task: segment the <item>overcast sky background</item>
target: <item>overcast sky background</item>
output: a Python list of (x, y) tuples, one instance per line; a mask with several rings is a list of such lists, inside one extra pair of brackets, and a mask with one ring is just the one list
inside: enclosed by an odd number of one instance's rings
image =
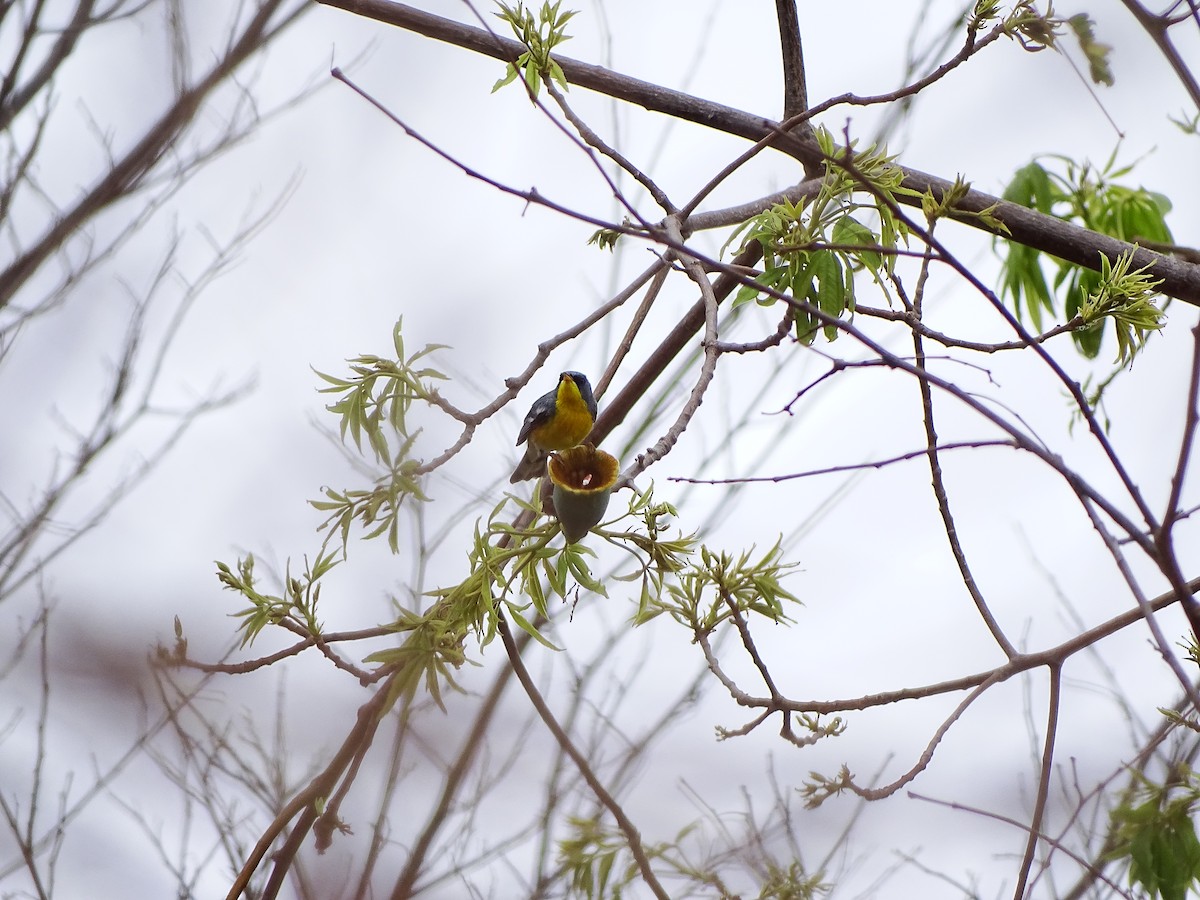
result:
[[(419, 133), (490, 177), (606, 217), (616, 213), (602, 181), (515, 87), (491, 95), (502, 64), (337, 10), (317, 7), (246, 74), (265, 111), (316, 85), (318, 90), (203, 171), (120, 259), (88, 279), (88, 298), (41, 320), (0, 366), (0, 387), (12, 426), (0, 432), (0, 491), (19, 507), (37, 492), (64, 441), (62, 422), (82, 422), (99, 399), (130, 304), (160, 261), (173, 220), (183, 235), (179, 271), (196, 278), (210, 254), (202, 229), (221, 241), (286, 190), (288, 202), (190, 312), (155, 399), (170, 409), (245, 382), (255, 386), (241, 402), (199, 420), (180, 446), (103, 523), (50, 568), (40, 586), (56, 605), (53, 640), (62, 688), (54, 697), (51, 782), (115, 755), (138, 729), (145, 656), (181, 616), (196, 658), (215, 659), (230, 643), (238, 599), (219, 589), (212, 562), (252, 552), (276, 571), (318, 548), (320, 515), (306, 504), (324, 487), (360, 487), (352, 467), (319, 429), (335, 427), (313, 369), (337, 374), (358, 353), (389, 354), (391, 326), (402, 315), (408, 347), (445, 343), (434, 364), (453, 377), (444, 394), (466, 409), (483, 405), (529, 363), (539, 341), (570, 326), (651, 261), (645, 247), (631, 243), (615, 256), (583, 247), (592, 227), (522, 203), (460, 174), (326, 74), (334, 63)], [(769, 547), (783, 533), (800, 568), (786, 586), (806, 602), (792, 628), (758, 628), (759, 644), (789, 697), (842, 698), (976, 672), (999, 661), (952, 566), (920, 460), (865, 475), (750, 485), (736, 495), (669, 482), (671, 476), (781, 474), (920, 448), (915, 385), (908, 378), (865, 372), (813, 393), (791, 418), (775, 414), (828, 365), (813, 354), (792, 351), (777, 358), (727, 360), (685, 440), (642, 480), (680, 508), (680, 526), (719, 548)], [(907, 165), (995, 192), (1036, 153), (1105, 161), (1117, 138), (1104, 109), (1126, 135), (1119, 158), (1141, 162), (1132, 180), (1177, 200), (1169, 225), (1185, 245), (1200, 231), (1198, 144), (1165, 121), (1188, 107), (1167, 66), (1116, 1), (1086, 4), (1113, 56), (1117, 84), (1096, 101), (1060, 55), (1001, 42), (925, 94), (889, 147)], [(966, 548), (1003, 624), (1029, 648), (1047, 647), (1076, 632), (1063, 601), (1092, 625), (1132, 605), (1110, 559), (1060, 480), (1010, 451), (980, 450), (944, 460)], [(859, 776), (891, 780), (907, 769), (958, 696), (853, 717), (848, 735), (801, 752), (780, 742), (772, 729), (718, 744), (713, 726), (738, 727), (745, 717), (715, 684), (651, 754), (627, 805), (645, 836), (660, 840), (702, 813), (684, 786), (693, 785), (720, 811), (741, 809), (740, 785), (762, 794), (768, 759), (785, 790), (846, 761)], [(580, 2), (566, 54), (766, 116), (781, 108), (773, 3)], [(84, 47), (62, 84), (53, 135), (63, 166), (40, 173), (53, 195), (68, 198), (99, 153), (81, 105), (122, 144), (167, 97), (168, 71), (154, 21), (136, 17)], [(828, 872), (852, 897), (897, 863), (893, 847), (956, 879), (976, 872), (982, 897), (1009, 891), (1024, 837), (1014, 828), (908, 797), (903, 792), (866, 810), (845, 857)], [(1046, 700), (1043, 673), (996, 687), (950, 734), (913, 791), (1019, 816), (1030, 806)], [(567, 367), (598, 376), (616, 338), (610, 333), (560, 348), (515, 404), (482, 426), (470, 448), (431, 481), (430, 530), (449, 522), (420, 591), (460, 580), (471, 527), (499, 498), (517, 454), (512, 442), (525, 408)], [(1112, 393), (1113, 439), (1140, 484), (1161, 509), (1176, 451), (1196, 310), (1174, 303), (1166, 331)], [(800, 4), (810, 99), (896, 88), (915, 4)], [(680, 202), (745, 147), (744, 142), (574, 90), (575, 108)], [(214, 681), (206, 701), (264, 716), (285, 682), (297, 772), (326, 757), (367, 695), (317, 659), (295, 661), (286, 672)], [(1113, 484), (1080, 430), (1069, 436), (1062, 389), (1022, 358), (994, 357), (985, 372), (945, 371), (1017, 409), (1055, 449), (1103, 484)], [(1132, 738), (1103, 675), (1084, 659), (1072, 664), (1058, 759), (1092, 777), (1117, 768)], [(325, 590), (323, 613), (330, 629), (366, 627), (389, 619), (388, 596), (414, 591), (412, 554), (356, 542)], [(87, 818), (91, 842), (63, 867), (60, 896), (161, 896), (168, 880), (129, 890), (148, 840), (111, 804)], [(609, 665), (632, 678), (637, 700), (620, 711), (627, 728), (679, 695), (702, 661), (685, 634), (661, 621), (629, 637)], [(1143, 723), (1177, 695), (1168, 671), (1137, 627), (1102, 646)], [(602, 623), (618, 626), (633, 608), (617, 589), (606, 602), (590, 596), (551, 632), (570, 658), (584, 659)], [(940, 327), (985, 339), (1002, 334), (980, 300), (943, 274), (930, 301)], [(765, 154), (716, 194), (710, 209), (761, 195), (799, 180), (794, 162)], [(150, 422), (94, 474), (90, 497), (98, 496), (162, 438), (167, 425)], [(550, 742), (532, 725), (512, 784), (483, 813), (506, 816), (526, 779), (539, 783)], [(954, 887), (914, 865), (901, 865), (881, 894), (960, 897)], [(846, 797), (802, 823), (815, 861), (856, 805)], [(172, 807), (136, 788), (143, 766), (113, 790), (175, 840)], [(986, 281), (998, 266), (982, 236), (948, 225), (942, 235)], [(876, 110), (836, 108), (822, 123), (868, 141), (879, 120)], [(0, 747), (5, 783), (28, 769), (29, 735), (18, 727)], [(943, 402), (939, 424), (943, 438), (991, 436), (973, 416)], [(750, 425), (732, 449), (713, 455), (731, 419), (756, 396)], [(495, 643), (463, 681), (480, 690), (506, 659)], [(0, 700), (0, 722), (28, 705), (33, 669), (8, 680), (25, 688)], [(684, 279), (673, 280), (660, 304), (665, 322), (694, 301)], [(456, 433), (431, 414), (419, 453), (431, 457)], [(188, 9), (198, 29), (195, 58), (228, 27), (221, 15), (202, 22)], [(314, 869), (340, 885), (347, 857), (337, 845)], [(775, 310), (749, 315), (737, 334), (747, 340), (774, 327)], [(531, 648), (533, 669), (551, 668), (564, 691), (569, 664)], [(924, 19), (930, 34), (944, 27), (958, 4), (932, 3)], [(423, 9), (471, 22), (465, 3), (429, 1)], [(28, 621), (38, 601), (32, 585), (23, 607), (5, 610), (10, 622)], [(528, 707), (514, 696), (512, 739), (519, 740)], [(1092, 368), (1056, 344), (1076, 378)], [(697, 237), (698, 247), (716, 253), (725, 233)], [(460, 739), (453, 714), (446, 721), (447, 754)], [(1168, 635), (1183, 634), (1181, 617), (1162, 616)], [(219, 877), (196, 892), (211, 897), (228, 886)]]

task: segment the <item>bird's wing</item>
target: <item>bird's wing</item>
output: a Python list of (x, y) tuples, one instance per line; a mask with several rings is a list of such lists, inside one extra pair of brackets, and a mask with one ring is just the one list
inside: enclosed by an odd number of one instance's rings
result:
[(518, 446), (526, 441), (531, 431), (539, 425), (547, 421), (553, 416), (557, 400), (557, 389), (544, 395), (534, 402), (526, 416), (518, 435), (516, 443)]

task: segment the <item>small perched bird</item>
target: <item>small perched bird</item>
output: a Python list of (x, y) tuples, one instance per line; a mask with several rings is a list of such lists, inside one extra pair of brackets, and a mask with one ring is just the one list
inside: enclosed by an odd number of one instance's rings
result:
[(521, 427), (516, 444), (527, 443), (525, 454), (510, 478), (510, 482), (514, 483), (539, 477), (545, 473), (545, 461), (550, 452), (578, 446), (589, 436), (597, 415), (597, 404), (587, 378), (579, 372), (567, 371), (560, 374), (557, 388), (542, 396), (533, 403)]

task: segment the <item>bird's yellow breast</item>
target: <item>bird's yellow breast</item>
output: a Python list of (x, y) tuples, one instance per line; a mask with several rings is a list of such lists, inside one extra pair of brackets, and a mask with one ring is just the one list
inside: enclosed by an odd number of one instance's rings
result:
[(556, 401), (555, 413), (544, 423), (531, 431), (530, 438), (541, 448), (547, 450), (561, 450), (576, 446), (584, 441), (592, 429), (594, 422), (591, 413), (576, 384), (571, 379), (565, 379), (559, 384)]

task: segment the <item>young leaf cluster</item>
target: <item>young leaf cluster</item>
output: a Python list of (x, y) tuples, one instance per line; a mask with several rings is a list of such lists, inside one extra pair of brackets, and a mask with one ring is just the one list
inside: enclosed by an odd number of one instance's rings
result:
[[(733, 894), (721, 877), (728, 851), (716, 857), (701, 822), (693, 822), (680, 829), (674, 840), (645, 846), (646, 854), (682, 883), (673, 896), (736, 897), (755, 897), (759, 900), (810, 900), (829, 893), (830, 889), (820, 874), (810, 875), (801, 862), (793, 859), (783, 863), (769, 857), (750, 867), (758, 873), (761, 880), (757, 894)], [(570, 890), (567, 896), (594, 899), (623, 897), (625, 889), (637, 880), (638, 871), (629, 853), (625, 836), (614, 828), (604, 826), (598, 819), (574, 816), (569, 819), (570, 836), (559, 841), (559, 862), (570, 876)], [(699, 863), (689, 862), (685, 846), (689, 842), (704, 844), (709, 859)]]
[[(442, 681), (457, 690), (452, 675), (466, 660), (464, 646), (467, 636), (474, 635), (481, 647), (491, 642), (496, 635), (500, 605), (521, 628), (549, 649), (559, 649), (538, 631), (538, 623), (550, 617), (543, 577), (553, 593), (566, 598), (571, 577), (584, 588), (605, 597), (604, 585), (592, 576), (583, 558), (591, 551), (576, 544), (557, 549), (550, 544), (560, 531), (553, 520), (527, 530), (516, 529), (503, 518), (509, 505), (507, 499), (493, 507), (485, 528), (477, 522), (468, 559), (469, 576), (457, 584), (432, 591), (427, 595), (437, 599), (425, 614), (403, 613), (389, 628), (409, 635), (401, 646), (372, 654), (366, 661), (395, 667), (394, 693), (411, 698), (423, 680), (430, 695), (441, 705), (440, 688)], [(537, 616), (527, 615), (532, 606)]]
[(353, 520), (359, 519), (371, 538), (386, 533), (392, 553), (398, 552), (398, 515), (406, 498), (427, 501), (418, 478), (419, 462), (408, 457), (420, 432), (409, 424), (414, 401), (428, 402), (434, 393), (428, 381), (446, 377), (435, 369), (417, 366), (421, 359), (445, 345), (428, 345), (406, 358), (399, 320), (393, 330), (394, 360), (368, 354), (350, 360), (351, 373), (347, 378), (316, 372), (327, 385), (320, 392), (341, 395), (328, 409), (340, 417), (340, 431), (343, 441), (349, 434), (360, 453), (365, 439), (376, 460), (388, 469), (371, 490), (339, 491), (326, 487), (323, 500), (310, 501), (315, 508), (329, 514), (323, 526), (340, 535), (344, 552)]
[(1163, 312), (1153, 301), (1156, 286), (1160, 283), (1147, 274), (1146, 267), (1130, 271), (1133, 255), (1132, 250), (1119, 256), (1111, 265), (1107, 257), (1101, 256), (1102, 268), (1098, 285), (1084, 300), (1079, 309), (1079, 315), (1087, 325), (1105, 318), (1111, 319), (1118, 344), (1117, 363), (1126, 366), (1145, 342), (1150, 333), (1161, 328), (1164, 323)]
[(559, 547), (551, 545), (560, 530), (556, 520), (549, 520), (530, 528), (518, 529), (504, 519), (508, 503), (507, 498), (493, 508), (485, 528), (476, 522), (472, 546), (468, 556), (469, 576), (458, 584), (433, 591), (430, 595), (437, 597), (485, 644), (494, 638), (497, 626), (497, 609), (500, 604), (521, 629), (550, 649), (559, 649), (538, 630), (538, 622), (548, 620), (550, 613), (548, 598), (555, 595), (565, 599), (575, 584), (600, 596), (607, 596), (604, 584), (593, 576), (586, 562), (586, 557), (595, 555), (590, 549), (577, 543)]
[(252, 642), (265, 627), (290, 618), (310, 635), (321, 634), (322, 627), (317, 617), (317, 607), (320, 595), (320, 579), (338, 563), (332, 554), (319, 555), (311, 566), (305, 559), (305, 570), (300, 578), (292, 577), (289, 568), (285, 575), (285, 595), (279, 596), (261, 593), (255, 586), (254, 558), (251, 554), (238, 561), (236, 573), (224, 562), (216, 561), (218, 577), (224, 588), (237, 592), (250, 601), (250, 606), (232, 615), (242, 619), (239, 626), (242, 636), (241, 646), (245, 647)]
[(536, 17), (519, 2), (513, 8), (503, 2), (499, 3), (501, 11), (495, 15), (509, 25), (518, 40), (527, 48), (514, 63), (508, 63), (505, 75), (491, 88), (494, 92), (516, 80), (520, 74), (532, 101), (538, 97), (544, 79), (552, 79), (564, 92), (570, 88), (561, 67), (550, 55), (559, 45), (571, 37), (565, 34), (566, 25), (578, 11), (561, 11), (561, 0), (554, 3), (544, 2)]
[[(562, 532), (556, 520), (550, 519), (532, 527), (517, 529), (503, 517), (508, 500), (492, 509), (486, 528), (476, 525), (467, 578), (459, 584), (431, 592), (458, 612), (460, 619), (479, 636), (482, 645), (494, 638), (498, 603), (520, 628), (550, 649), (558, 649), (539, 631), (538, 624), (551, 618), (550, 598), (557, 597), (565, 601), (580, 588), (600, 597), (608, 597), (607, 585), (593, 574), (587, 562), (596, 552), (580, 542), (559, 546), (553, 541)], [(655, 504), (649, 491), (634, 494), (628, 509), (615, 520), (593, 530), (596, 535), (634, 555), (640, 565), (632, 574), (616, 576), (619, 581), (642, 581), (639, 614), (662, 596), (667, 579), (682, 568), (694, 542), (689, 538), (668, 539), (662, 535), (668, 518), (676, 513), (668, 504)], [(624, 531), (613, 530), (612, 525), (632, 517), (641, 526)], [(541, 508), (517, 500), (517, 504), (540, 516)]]
[(1108, 855), (1110, 859), (1129, 860), (1129, 883), (1140, 885), (1152, 898), (1160, 895), (1166, 900), (1184, 900), (1191, 888), (1200, 883), (1200, 845), (1192, 819), (1200, 793), (1194, 773), (1184, 772), (1182, 782), (1172, 785), (1178, 794), (1171, 799), (1172, 786), (1160, 786), (1144, 780), (1143, 789), (1130, 801), (1115, 808), (1110, 815), (1115, 847)]
[(979, 211), (973, 211), (962, 208), (959, 204), (970, 192), (972, 186), (960, 174), (951, 185), (935, 194), (932, 189), (928, 189), (921, 199), (922, 210), (931, 231), (939, 219), (952, 215), (960, 220), (969, 219), (977, 220), (990, 230), (1009, 234), (1009, 229), (996, 215), (999, 204), (993, 204)]
[[(760, 286), (790, 295), (795, 302), (795, 320), (798, 339), (810, 344), (822, 326), (826, 340), (836, 340), (838, 328), (827, 319), (838, 319), (855, 309), (855, 273), (866, 270), (881, 287), (893, 270), (896, 249), (907, 242), (908, 230), (893, 212), (896, 195), (912, 193), (901, 186), (903, 173), (886, 152), (874, 147), (861, 151), (838, 147), (828, 130), (821, 128), (815, 133), (825, 157), (825, 175), (819, 194), (796, 204), (786, 201), (759, 214), (736, 231), (730, 242), (739, 237), (760, 243), (763, 253), (763, 272), (754, 279)], [(735, 306), (762, 297), (762, 291), (750, 286), (741, 288), (734, 301)], [(768, 297), (759, 301), (765, 304), (774, 302)]]
[(809, 875), (799, 861), (793, 861), (785, 868), (773, 862), (768, 863), (767, 876), (760, 890), (757, 900), (809, 900), (827, 894), (831, 891), (831, 886), (825, 882), (821, 874)]
[(587, 244), (593, 246), (613, 252), (621, 236), (620, 232), (614, 229), (602, 228), (593, 233), (588, 239)]
[(634, 624), (643, 624), (658, 615), (662, 610), (660, 606), (668, 580), (684, 569), (695, 548), (696, 540), (694, 536), (664, 537), (669, 521), (679, 515), (671, 504), (654, 502), (652, 488), (634, 495), (627, 512), (620, 518), (630, 517), (639, 520), (640, 527), (618, 532), (606, 526), (595, 530), (606, 540), (630, 553), (638, 564), (630, 573), (614, 576), (618, 581), (640, 582), (638, 608), (633, 618)]
[(799, 603), (799, 599), (782, 587), (781, 579), (797, 565), (783, 562), (781, 544), (777, 543), (757, 561), (752, 561), (753, 547), (737, 556), (715, 552), (701, 546), (699, 562), (680, 572), (661, 598), (648, 604), (651, 614), (666, 612), (696, 633), (710, 634), (721, 624), (735, 617), (757, 614), (777, 623), (793, 621), (785, 614), (784, 602)]
[(1035, 52), (1054, 47), (1064, 23), (1062, 19), (1055, 17), (1052, 3), (1048, 3), (1046, 13), (1039, 13), (1034, 0), (1020, 0), (1004, 20), (1003, 24), (1006, 35), (1018, 41), (1025, 50)]
[(1177, 120), (1174, 116), (1168, 118), (1174, 124), (1185, 134), (1193, 136), (1200, 135), (1200, 113), (1196, 113), (1189, 118), (1188, 113), (1184, 112)]
[(639, 878), (638, 868), (629, 851), (626, 837), (618, 830), (605, 828), (598, 819), (573, 816), (568, 820), (572, 835), (559, 841), (559, 860), (569, 874), (571, 895), (591, 899), (623, 896), (621, 892)]
[(800, 791), (806, 809), (815, 809), (822, 805), (825, 800), (838, 795), (851, 788), (853, 781), (853, 776), (849, 768), (843, 765), (840, 769), (836, 777), (831, 778), (815, 771), (810, 771), (808, 779)]
[[(1113, 320), (1118, 344), (1118, 359), (1126, 364), (1151, 331), (1161, 326), (1161, 313), (1150, 300), (1153, 286), (1141, 273), (1129, 273), (1128, 262), (1106, 261), (1101, 273), (1049, 257), (1029, 247), (1002, 241), (1003, 264), (1000, 283), (1002, 295), (1011, 298), (1015, 313), (1042, 331), (1043, 314), (1058, 317), (1058, 296), (1062, 297), (1062, 313), (1068, 321), (1078, 318), (1080, 327), (1071, 332), (1078, 349), (1086, 358), (1095, 358), (1101, 350), (1106, 321)], [(1172, 205), (1164, 195), (1118, 183), (1133, 167), (1115, 167), (1114, 157), (1099, 171), (1087, 163), (1081, 165), (1063, 157), (1049, 157), (1061, 163), (1061, 172), (1049, 169), (1036, 159), (1018, 171), (1003, 195), (1005, 199), (1127, 242), (1173, 243), (1164, 217)], [(1046, 266), (1053, 267), (1052, 288), (1046, 274)]]
[(441, 690), (443, 683), (455, 690), (462, 690), (453, 679), (453, 672), (466, 662), (465, 643), (467, 628), (458, 610), (445, 600), (432, 605), (425, 613), (419, 614), (405, 610), (388, 628), (395, 632), (408, 634), (401, 645), (368, 655), (364, 660), (392, 669), (392, 682), (388, 708), (401, 696), (410, 702), (423, 682), (431, 698), (445, 711)]

